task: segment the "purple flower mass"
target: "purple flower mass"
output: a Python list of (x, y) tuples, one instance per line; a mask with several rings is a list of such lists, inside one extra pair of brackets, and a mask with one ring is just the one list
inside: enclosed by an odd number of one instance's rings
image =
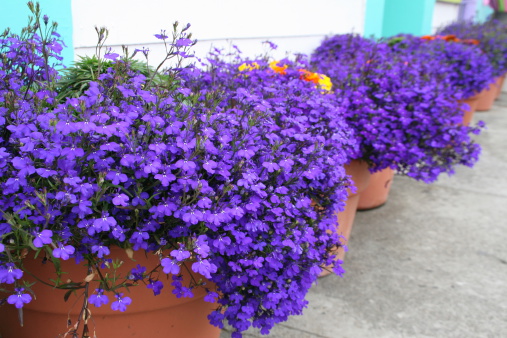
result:
[[(433, 182), (442, 173), (454, 174), (454, 168), (457, 164), (472, 166), (478, 159), (481, 147), (473, 141), (471, 135), (479, 132), (480, 127), (468, 127), (460, 124), (463, 112), (458, 100), (475, 90), (480, 90), (484, 84), (484, 80), (476, 87), (464, 84), (461, 91), (456, 89), (459, 80), (451, 66), (455, 55), (444, 56), (446, 51), (453, 49), (439, 46), (432, 49), (424, 45), (424, 41), (410, 45), (411, 40), (407, 37), (393, 46), (393, 42), (377, 42), (354, 35), (338, 35), (325, 40), (312, 56), (312, 63), (318, 71), (329, 74), (335, 85), (335, 94), (342, 107), (344, 115), (349, 125), (354, 129), (359, 148), (358, 152), (349, 154), (351, 159), (356, 158), (362, 159), (369, 163), (371, 171), (377, 171), (389, 167), (395, 169), (400, 173), (428, 183)], [(476, 53), (467, 49), (461, 49), (460, 54), (464, 50), (468, 53)]]
[[(176, 90), (159, 87), (131, 68), (129, 63), (119, 58), (92, 83), (82, 96), (57, 102), (49, 89), (42, 87), (49, 94), (35, 100), (39, 92), (20, 93), (22, 78), (1, 81), (0, 93), (18, 92), (18, 110), (0, 110), (3, 123), (0, 127), (11, 135), (0, 142), (2, 166), (0, 205), (4, 211), (32, 224), (33, 245), (39, 248), (54, 243), (53, 256), (57, 259), (92, 257), (99, 267), (112, 269), (110, 246), (117, 245), (152, 251), (164, 250), (159, 271), (177, 277), (186, 261), (194, 259), (187, 268), (217, 285), (207, 300), (217, 299), (225, 308), (224, 317), (239, 330), (245, 327), (241, 308), (252, 308), (247, 314), (268, 329), (288, 315), (299, 313), (306, 304), (303, 297), (317, 277), (321, 265), (331, 263), (333, 257), (327, 250), (340, 244), (333, 212), (342, 210), (349, 182), (343, 168), (349, 149), (356, 146), (350, 137), (351, 131), (339, 116), (334, 96), (325, 94), (313, 83), (304, 81), (298, 68), (309, 67), (305, 59), (283, 61), (288, 67), (285, 75), (275, 73), (269, 66), (269, 60), (256, 60), (261, 67), (247, 74), (238, 69), (244, 60), (228, 64), (218, 55), (211, 55), (204, 68), (188, 67), (174, 72), (179, 84)], [(163, 282), (148, 268), (129, 272), (132, 279), (143, 282), (157, 294)], [(2, 264), (2, 281), (11, 283), (22, 277), (13, 266)], [(108, 302), (105, 290), (89, 296), (89, 303), (99, 306)], [(192, 296), (194, 286), (188, 287), (181, 281), (174, 293), (180, 297)], [(117, 295), (112, 308), (125, 311), (130, 299)], [(284, 295), (270, 310), (262, 306), (274, 293)], [(303, 199), (312, 200), (323, 207), (317, 211), (299, 202)], [(185, 49), (190, 42), (183, 36), (174, 48)], [(274, 318), (271, 312), (274, 307), (284, 314)], [(10, 48), (11, 40), (2, 40), (4, 48)], [(26, 200), (33, 208), (19, 208)], [(12, 77), (18, 73), (11, 71), (2, 75)], [(273, 286), (269, 289), (261, 287), (267, 283)]]
[[(304, 296), (320, 271), (320, 263), (333, 260), (327, 252), (328, 245), (339, 241), (334, 232), (336, 224), (332, 212), (343, 208), (344, 190), (348, 183), (343, 168), (348, 152), (356, 146), (350, 137), (350, 130), (339, 115), (335, 95), (323, 94), (316, 84), (302, 80), (299, 69), (309, 67), (305, 58), (280, 61), (287, 66), (285, 75), (274, 72), (266, 59), (246, 60), (239, 55), (236, 62), (225, 62), (219, 53), (208, 57), (205, 71), (186, 70), (182, 74), (186, 86), (194, 92), (210, 93), (218, 91), (226, 94), (217, 107), (217, 118), (227, 115), (228, 127), (211, 126), (214, 133), (207, 137), (219, 140), (216, 146), (205, 145), (209, 155), (199, 167), (205, 170), (205, 177), (217, 174), (230, 202), (215, 209), (211, 195), (208, 202), (197, 203), (198, 208), (181, 211), (183, 219), (193, 225), (192, 212), (199, 210), (204, 214), (201, 221), (213, 230), (195, 239), (194, 248), (197, 258), (192, 264), (192, 270), (209, 278), (216, 283), (221, 293), (220, 304), (227, 304), (226, 310), (212, 314), (211, 318), (223, 317), (240, 332), (252, 325), (244, 319), (254, 318), (258, 326), (268, 331), (282, 317), (272, 318), (265, 305), (274, 294), (280, 295), (280, 300), (271, 307), (285, 314), (298, 313), (305, 305)], [(312, 199), (324, 207), (318, 212), (308, 206), (296, 207), (302, 198)], [(295, 293), (288, 293), (282, 286), (287, 279), (292, 279), (290, 286)], [(258, 68), (242, 71), (240, 65), (257, 63)], [(235, 161), (243, 164), (241, 170), (232, 171)], [(262, 250), (268, 246), (272, 248), (271, 259)], [(180, 288), (177, 294), (183, 296), (187, 290)], [(299, 265), (297, 274), (290, 268)], [(220, 156), (226, 148), (232, 151)], [(304, 175), (310, 170), (314, 175)], [(165, 265), (169, 271), (170, 260)], [(272, 288), (262, 288), (269, 283)], [(255, 298), (249, 290), (255, 290)], [(311, 222), (316, 226), (308, 227)]]
[(392, 46), (394, 51), (401, 54), (412, 54), (421, 60), (431, 60), (435, 59), (441, 62), (439, 73), (445, 73), (449, 83), (449, 87), (455, 90), (454, 97), (459, 99), (472, 97), (484, 89), (486, 89), (493, 80), (493, 75), (494, 69), (488, 57), (478, 46), (461, 41), (447, 41), (443, 38), (425, 39), (409, 35), (402, 35), (390, 39), (388, 42)]
[(507, 70), (507, 36), (505, 33), (507, 26), (502, 22), (495, 20), (488, 20), (483, 23), (475, 23), (468, 21), (462, 21), (453, 23), (440, 29), (437, 33), (440, 34), (452, 34), (462, 39), (476, 40), (478, 44), (477, 46), (488, 59), (493, 69), (493, 76), (496, 77), (504, 75)]

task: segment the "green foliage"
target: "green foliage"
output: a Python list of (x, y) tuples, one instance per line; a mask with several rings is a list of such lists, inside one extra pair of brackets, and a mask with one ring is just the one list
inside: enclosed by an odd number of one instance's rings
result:
[[(113, 67), (114, 63), (113, 61), (104, 59), (100, 60), (97, 56), (93, 55), (94, 56), (80, 56), (78, 61), (74, 63), (74, 65), (65, 69), (61, 70), (61, 77), (57, 84), (57, 88), (58, 94), (57, 98), (59, 101), (63, 101), (67, 98), (73, 98), (81, 96), (88, 89), (90, 81), (96, 81), (100, 74), (106, 73), (108, 68)], [(131, 70), (138, 71), (149, 78), (153, 75), (154, 70), (144, 62), (133, 59), (125, 59), (130, 65)], [(154, 79), (156, 83), (161, 84), (168, 80), (168, 76), (158, 74)]]

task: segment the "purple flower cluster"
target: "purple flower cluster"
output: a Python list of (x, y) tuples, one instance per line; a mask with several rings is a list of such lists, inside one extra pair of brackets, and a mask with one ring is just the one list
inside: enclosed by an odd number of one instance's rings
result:
[[(209, 245), (216, 247), (210, 253), (219, 272), (211, 277), (223, 294), (219, 302), (227, 308), (213, 313), (210, 318), (216, 326), (225, 318), (238, 331), (244, 331), (252, 324), (266, 334), (276, 322), (286, 321), (288, 315), (299, 314), (306, 305), (305, 296), (326, 257), (329, 264), (332, 257), (326, 254), (331, 245), (336, 244), (334, 212), (343, 208), (346, 180), (343, 165), (348, 161), (347, 150), (355, 146), (350, 136), (350, 130), (338, 112), (335, 95), (325, 93), (313, 83), (303, 80), (301, 70), (309, 66), (302, 58), (296, 61), (282, 60), (275, 67), (279, 72), (273, 70), (265, 59), (245, 60), (238, 54), (233, 62), (226, 62), (218, 54), (207, 59), (207, 69), (202, 71), (194, 69), (183, 74), (185, 85), (200, 93), (202, 97), (222, 93), (223, 97), (214, 109), (228, 116), (229, 128), (236, 131), (232, 139), (237, 140), (230, 156), (237, 157), (244, 169), (240, 170), (230, 194), (236, 205), (231, 211), (235, 220), (232, 225), (227, 224), (223, 229), (231, 231), (235, 236), (225, 236), (218, 226)], [(338, 262), (334, 268), (337, 273), (342, 271)], [(311, 208), (312, 202), (320, 208)]]
[[(23, 51), (23, 39), (9, 35), (1, 40), (0, 87), (0, 203), (0, 284), (14, 284), (8, 302), (20, 308), (32, 298), (17, 285), (23, 284), (23, 250), (34, 248), (45, 253), (50, 263), (68, 259), (86, 260), (95, 271), (111, 267), (111, 246), (162, 253), (159, 270), (172, 275), (173, 293), (178, 297), (192, 297), (196, 283), (182, 280), (181, 265), (188, 264), (199, 279), (210, 279), (217, 287), (206, 286), (208, 302), (218, 300), (217, 310), (210, 314), (210, 321), (221, 328), (225, 319), (240, 333), (253, 324), (266, 333), (273, 325), (301, 312), (306, 305), (305, 295), (324, 265), (332, 264), (334, 257), (328, 251), (341, 243), (336, 231), (336, 211), (342, 210), (349, 181), (343, 169), (347, 149), (353, 147), (349, 128), (338, 114), (334, 95), (324, 94), (314, 83), (305, 81), (297, 69), (303, 63), (291, 64), (284, 77), (274, 72), (263, 62), (260, 69), (247, 73), (239, 71), (236, 66), (209, 59), (213, 66), (208, 72), (192, 67), (166, 70), (166, 85), (156, 85), (131, 68), (128, 59), (114, 57), (113, 66), (90, 83), (84, 95), (56, 102), (52, 84), (55, 72), (38, 47)], [(130, 303), (138, 300), (124, 296), (108, 279), (94, 280), (96, 292), (87, 299), (96, 307), (109, 303), (108, 293), (114, 293), (113, 310), (125, 311)], [(115, 279), (145, 283), (156, 295), (163, 291), (164, 278), (151, 267), (138, 266), (127, 275)], [(171, 56), (182, 57), (181, 50), (190, 45), (186, 32), (172, 45)], [(31, 89), (25, 72), (33, 71), (36, 86)], [(344, 272), (338, 261), (334, 269), (339, 273)], [(29, 42), (37, 46), (44, 44), (35, 38)]]
[(507, 26), (502, 22), (495, 20), (490, 20), (482, 23), (466, 21), (455, 22), (443, 28), (436, 33), (439, 34), (451, 34), (456, 36), (461, 39), (472, 39), (478, 41), (478, 46), (487, 56), (493, 68), (493, 77), (503, 76), (507, 71)]
[(343, 34), (329, 37), (324, 40), (319, 47), (315, 50), (311, 56), (311, 64), (319, 71), (324, 73), (332, 79), (335, 84), (335, 89), (341, 85), (346, 80), (352, 81), (358, 75), (354, 72), (350, 72), (354, 68), (359, 68), (368, 63), (377, 46), (376, 42), (370, 39), (364, 38), (356, 34)]
[(394, 50), (401, 54), (405, 54), (409, 53), (416, 54), (418, 58), (429, 60), (438, 60), (442, 63), (438, 73), (446, 74), (450, 87), (455, 90), (454, 97), (461, 99), (465, 99), (473, 96), (485, 89), (493, 80), (493, 67), (485, 53), (476, 45), (460, 41), (447, 40), (439, 37), (428, 39), (407, 35), (399, 37), (390, 40), (398, 39), (397, 42), (392, 44)]
[(445, 72), (441, 73), (443, 62), (438, 58), (428, 58), (422, 53), (398, 53), (387, 43), (373, 43), (369, 40), (353, 35), (341, 35), (325, 40), (312, 57), (312, 63), (319, 72), (331, 74), (338, 100), (343, 108), (346, 121), (354, 129), (360, 151), (350, 154), (351, 158), (360, 158), (370, 163), (370, 170), (375, 171), (390, 167), (398, 170), (398, 172), (428, 183), (434, 181), (442, 172), (453, 173), (455, 165), (460, 164), (471, 166), (477, 161), (480, 148), (471, 138), (470, 133), (477, 133), (478, 129), (460, 125), (462, 111), (454, 92), (450, 78)]

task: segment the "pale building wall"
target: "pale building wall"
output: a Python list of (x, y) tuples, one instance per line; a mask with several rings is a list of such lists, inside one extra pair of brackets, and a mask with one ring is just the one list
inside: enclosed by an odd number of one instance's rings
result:
[(432, 32), (434, 33), (440, 28), (450, 23), (458, 20), (459, 8), (459, 4), (442, 2), (436, 1), (435, 5), (432, 24)]
[(194, 50), (198, 56), (204, 57), (211, 47), (228, 48), (234, 43), (248, 56), (254, 56), (264, 52), (261, 42), (267, 40), (274, 41), (279, 47), (274, 57), (279, 58), (283, 57), (288, 53), (309, 53), (317, 47), (326, 35), (354, 32), (363, 34), (366, 0), (321, 0), (317, 1), (303, 0), (188, 0), (184, 1), (162, 0), (72, 0), (72, 5), (74, 24), (74, 47), (75, 55), (90, 55), (95, 54), (96, 34), (93, 26), (106, 26), (110, 32), (107, 44), (113, 46), (116, 52), (121, 52), (121, 44), (129, 45), (131, 50), (145, 46), (151, 50), (150, 65), (161, 59), (164, 54), (162, 45), (153, 35), (164, 29), (170, 32), (174, 21), (179, 21), (181, 26), (191, 22), (190, 30), (199, 41)]

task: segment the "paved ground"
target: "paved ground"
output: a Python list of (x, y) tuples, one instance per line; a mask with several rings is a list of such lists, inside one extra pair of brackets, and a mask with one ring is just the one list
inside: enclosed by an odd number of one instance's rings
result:
[[(450, 338), (507, 337), (507, 94), (504, 94), (491, 111), (475, 113), (474, 120), (482, 119), (489, 127), (476, 139), (483, 147), (482, 157), (475, 168), (459, 168), (454, 176), (441, 178), (438, 182), (428, 185), (403, 177), (396, 176), (386, 206), (357, 214), (344, 266), (347, 271), (343, 279), (333, 275), (324, 278), (308, 293), (309, 307), (302, 316), (296, 316), (274, 328), (268, 337), (285, 338), (326, 337), (337, 338), (445, 337)], [(261, 337), (257, 331), (249, 331), (244, 337)], [(228, 332), (223, 331), (221, 338), (231, 337)]]

